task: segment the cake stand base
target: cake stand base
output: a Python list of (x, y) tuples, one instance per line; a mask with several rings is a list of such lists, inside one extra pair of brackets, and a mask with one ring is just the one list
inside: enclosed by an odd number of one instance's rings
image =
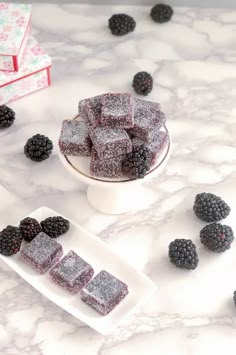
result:
[(155, 193), (151, 190), (144, 186), (137, 184), (131, 185), (126, 185), (118, 184), (122, 185), (117, 188), (111, 187), (113, 188), (103, 188), (99, 186), (90, 185), (87, 190), (87, 197), (89, 202), (94, 208), (100, 212), (107, 214), (115, 215), (122, 214), (126, 213), (132, 210), (144, 209), (155, 201)]

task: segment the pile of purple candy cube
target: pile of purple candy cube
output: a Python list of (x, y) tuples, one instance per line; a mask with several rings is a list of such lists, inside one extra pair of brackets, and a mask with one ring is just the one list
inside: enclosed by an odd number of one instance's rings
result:
[(163, 149), (169, 141), (168, 134), (160, 129), (165, 125), (165, 115), (161, 110), (159, 104), (134, 98), (129, 94), (121, 93), (107, 93), (107, 94), (96, 96), (79, 101), (79, 119), (63, 121), (59, 144), (61, 152), (65, 155), (82, 156), (91, 156), (90, 171), (91, 175), (96, 176), (114, 178), (122, 177), (122, 163), (126, 155), (131, 152), (134, 146), (144, 145), (150, 150), (152, 158), (152, 165), (155, 164)]

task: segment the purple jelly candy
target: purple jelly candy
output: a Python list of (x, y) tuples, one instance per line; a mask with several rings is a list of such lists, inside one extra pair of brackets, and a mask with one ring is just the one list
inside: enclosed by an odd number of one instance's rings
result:
[(101, 117), (101, 100), (102, 96), (101, 95), (85, 99), (80, 101), (79, 104), (79, 112), (82, 119), (89, 122), (89, 123), (92, 127), (96, 127), (100, 125)]
[(162, 131), (156, 130), (152, 136), (152, 141), (149, 143), (144, 142), (144, 141), (137, 137), (132, 139), (133, 146), (145, 145), (150, 151), (152, 155), (152, 158), (151, 165), (155, 164), (157, 162), (158, 158), (162, 152), (164, 148), (165, 148), (169, 141), (169, 137), (167, 133)]
[(105, 315), (112, 311), (126, 296), (128, 293), (128, 286), (124, 283), (106, 271), (103, 270), (93, 278), (81, 292), (81, 298), (85, 303), (89, 305), (96, 310), (99, 314)]
[(132, 144), (130, 139), (128, 135), (124, 129), (115, 128), (107, 127), (98, 127), (90, 132), (90, 136), (98, 155), (100, 159), (108, 159), (114, 157), (120, 156), (128, 153), (132, 151)]
[(146, 142), (150, 142), (152, 139), (153, 130), (160, 128), (165, 124), (165, 117), (164, 113), (160, 109), (160, 105), (157, 103), (142, 100), (138, 99), (135, 99), (134, 123), (134, 128), (129, 129), (129, 133), (135, 137), (139, 138)]
[(40, 232), (30, 243), (28, 243), (24, 249), (20, 251), (20, 255), (23, 260), (41, 274), (42, 274), (49, 270), (55, 263), (59, 261), (63, 253), (62, 245), (56, 241), (52, 239), (46, 234), (44, 232)]
[(101, 122), (101, 126), (109, 126), (119, 128), (128, 128), (133, 127), (134, 123), (134, 100), (130, 94), (118, 94), (110, 93), (102, 96)]
[(92, 149), (91, 159), (90, 166), (90, 171), (91, 175), (96, 176), (113, 178), (117, 178), (122, 176), (122, 165), (123, 157), (125, 156), (117, 156), (112, 158), (106, 159), (100, 159), (95, 149), (93, 147)]
[(85, 261), (73, 251), (71, 250), (63, 259), (50, 270), (50, 275), (55, 283), (56, 283), (73, 294), (77, 293), (87, 284), (94, 274), (93, 268)]
[(62, 154), (76, 156), (89, 156), (91, 153), (91, 140), (89, 134), (89, 130), (88, 126), (84, 121), (76, 120), (64, 120), (62, 124), (62, 128), (61, 133), (59, 140), (59, 144), (60, 148)]

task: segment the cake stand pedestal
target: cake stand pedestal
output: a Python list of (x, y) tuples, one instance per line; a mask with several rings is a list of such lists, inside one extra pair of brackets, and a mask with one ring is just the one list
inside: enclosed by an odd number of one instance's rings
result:
[(108, 214), (122, 214), (130, 211), (134, 209), (141, 209), (146, 207), (151, 204), (155, 201), (155, 196), (153, 191), (141, 185), (136, 184), (132, 186), (120, 186), (117, 188), (106, 188), (90, 185), (87, 190), (87, 197), (90, 204), (97, 210), (103, 213)]

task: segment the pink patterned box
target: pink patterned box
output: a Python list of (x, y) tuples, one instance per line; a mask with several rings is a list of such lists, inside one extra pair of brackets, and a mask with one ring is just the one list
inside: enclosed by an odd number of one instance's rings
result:
[(30, 36), (26, 49), (23, 56), (22, 64), (18, 72), (0, 71), (0, 105), (4, 104), (29, 94), (40, 89), (42, 89), (50, 85), (50, 77), (51, 59), (32, 36)]
[(20, 66), (24, 51), (26, 47), (30, 32), (31, 5), (27, 4), (23, 4), (11, 3), (0, 2), (0, 70), (11, 71), (18, 71)]

